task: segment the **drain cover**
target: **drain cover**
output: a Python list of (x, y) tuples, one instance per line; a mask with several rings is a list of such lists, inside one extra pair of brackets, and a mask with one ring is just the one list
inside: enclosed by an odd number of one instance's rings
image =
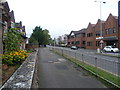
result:
[(61, 62), (65, 61), (65, 59), (59, 58), (58, 60)]
[(53, 61), (48, 61), (48, 63), (53, 63)]

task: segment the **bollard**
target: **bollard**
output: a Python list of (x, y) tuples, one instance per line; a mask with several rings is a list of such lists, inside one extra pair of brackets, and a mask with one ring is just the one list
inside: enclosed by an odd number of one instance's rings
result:
[(84, 66), (84, 58), (83, 60), (84, 55), (82, 53), (82, 62)]

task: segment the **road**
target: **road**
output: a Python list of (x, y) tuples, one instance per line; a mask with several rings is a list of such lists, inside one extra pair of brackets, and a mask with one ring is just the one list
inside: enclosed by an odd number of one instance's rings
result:
[[(96, 57), (108, 60), (113, 61), (118, 61), (119, 60), (120, 62), (120, 59), (116, 57), (105, 56), (103, 55), (96, 54), (97, 51), (95, 50), (84, 49), (72, 50), (69, 48), (60, 47), (56, 47), (54, 48), (58, 48), (71, 51), (73, 52), (77, 52), (83, 54), (87, 54), (87, 55)], [(117, 52), (116, 54), (118, 54)], [(106, 53), (107, 53), (107, 52), (106, 51)], [(120, 54), (120, 53), (119, 52), (119, 54)]]
[(96, 51), (94, 50), (80, 49), (76, 50), (72, 50), (69, 48), (56, 47), (52, 47), (54, 48), (59, 52), (72, 57), (77, 59), (81, 61), (85, 60), (83, 61), (87, 63), (88, 63), (97, 67), (105, 70), (106, 71), (111, 73), (115, 75), (119, 75), (120, 73), (119, 69), (120, 67), (120, 63), (118, 62), (120, 62), (119, 58), (107, 56), (101, 55), (96, 54)]
[(57, 55), (51, 52), (50, 52), (48, 48), (40, 48), (39, 50), (38, 57), (39, 55), (38, 59), (39, 58), (38, 62), (39, 68), (39, 77), (38, 75), (39, 81), (39, 88), (106, 88), (106, 86), (100, 82), (101, 81), (96, 80), (96, 78), (90, 75), (85, 71), (79, 67), (77, 67), (69, 61), (60, 56)]

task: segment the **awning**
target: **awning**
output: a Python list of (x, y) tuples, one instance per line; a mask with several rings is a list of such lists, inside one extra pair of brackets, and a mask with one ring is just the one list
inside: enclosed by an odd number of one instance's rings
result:
[(108, 37), (104, 37), (105, 42), (106, 41), (109, 41), (118, 40), (118, 37), (116, 36), (112, 36)]

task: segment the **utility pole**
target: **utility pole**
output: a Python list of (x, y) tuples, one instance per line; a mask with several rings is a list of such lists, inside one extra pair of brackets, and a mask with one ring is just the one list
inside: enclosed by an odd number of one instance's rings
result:
[(100, 1), (96, 1), (94, 2), (99, 2), (100, 4), (100, 53), (102, 53), (102, 48), (103, 40), (102, 27), (102, 13), (101, 4), (104, 3), (105, 4), (107, 2)]

